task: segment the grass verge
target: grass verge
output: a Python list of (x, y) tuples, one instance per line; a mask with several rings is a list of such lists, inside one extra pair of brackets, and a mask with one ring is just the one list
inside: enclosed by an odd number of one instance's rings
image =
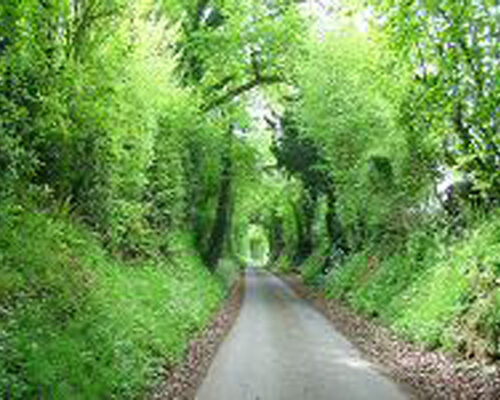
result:
[(18, 206), (0, 206), (0, 389), (15, 399), (47, 398), (88, 399), (139, 399), (162, 377), (165, 365), (172, 365), (182, 357), (192, 335), (206, 325), (224, 298), (226, 290), (223, 280), (213, 276), (204, 267), (186, 238), (178, 238), (185, 250), (181, 258), (168, 262), (160, 257), (131, 264), (112, 258), (90, 232), (67, 217), (27, 211)]
[[(351, 256), (344, 265), (333, 270), (326, 278), (326, 297), (341, 300), (363, 315), (377, 319), (409, 341), (425, 344), (430, 349), (439, 348), (471, 358), (498, 360), (500, 356), (500, 218), (498, 214), (478, 223), (466, 232), (464, 236), (449, 243), (437, 233), (429, 230), (416, 230), (401, 250), (385, 257), (372, 248)], [(313, 280), (310, 273), (314, 268), (306, 268), (305, 281)]]

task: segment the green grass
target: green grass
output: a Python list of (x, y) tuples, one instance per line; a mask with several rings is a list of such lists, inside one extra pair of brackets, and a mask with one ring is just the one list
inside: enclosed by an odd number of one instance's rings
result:
[(354, 255), (341, 267), (331, 272), (327, 278), (326, 292), (328, 297), (342, 299), (363, 315), (376, 318), (409, 340), (426, 344), (430, 348), (441, 347), (451, 351), (469, 355), (486, 356), (498, 358), (500, 354), (498, 338), (500, 331), (500, 291), (498, 283), (500, 276), (500, 217), (496, 215), (479, 223), (467, 232), (465, 236), (451, 244), (432, 231), (417, 230), (412, 235), (402, 250), (389, 256), (382, 256), (372, 249)]
[(226, 290), (222, 280), (209, 274), (195, 254), (186, 238), (179, 237), (179, 245), (192, 251), (183, 252), (183, 257), (173, 262), (158, 259), (130, 265), (111, 257), (92, 234), (66, 217), (32, 213), (18, 208), (4, 206), (0, 212), (0, 389), (10, 387), (14, 399), (35, 399), (40, 388), (60, 399), (140, 399), (159, 377), (164, 365), (175, 363), (182, 355), (191, 336), (206, 324), (223, 299)]
[(324, 284), (324, 276), (322, 273), (322, 269), (324, 262), (325, 257), (324, 256), (325, 251), (319, 246), (305, 261), (302, 265), (300, 270), (302, 278), (306, 284), (319, 287)]
[(287, 252), (283, 251), (278, 258), (273, 261), (268, 263), (265, 268), (272, 272), (280, 274), (285, 274), (293, 272), (293, 263), (291, 259), (292, 258), (288, 256)]

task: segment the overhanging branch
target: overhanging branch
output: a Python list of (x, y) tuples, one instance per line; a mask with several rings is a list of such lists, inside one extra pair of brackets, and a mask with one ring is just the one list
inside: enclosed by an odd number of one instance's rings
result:
[(229, 76), (223, 79), (219, 82), (213, 85), (208, 88), (207, 92), (218, 91), (224, 89), (229, 83), (235, 79), (236, 79), (236, 76), (234, 75), (230, 76)]
[(209, 102), (202, 107), (202, 111), (208, 111), (223, 104), (244, 93), (258, 86), (275, 84), (283, 82), (283, 78), (278, 76), (260, 76), (244, 84), (233, 89)]

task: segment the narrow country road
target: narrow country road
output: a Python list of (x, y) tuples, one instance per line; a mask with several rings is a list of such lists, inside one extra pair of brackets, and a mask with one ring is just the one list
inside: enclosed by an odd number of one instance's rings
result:
[(387, 400), (400, 400), (409, 398), (400, 387), (379, 373), (369, 363), (362, 359), (357, 350), (317, 311), (304, 300), (300, 299), (282, 280), (266, 272), (250, 269), (246, 272), (246, 293), (240, 316), (217, 354), (197, 395), (196, 400), (339, 400), (376, 399)]

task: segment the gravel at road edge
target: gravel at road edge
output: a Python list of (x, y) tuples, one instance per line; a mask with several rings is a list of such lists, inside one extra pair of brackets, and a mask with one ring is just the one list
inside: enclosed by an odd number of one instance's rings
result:
[(151, 397), (152, 400), (190, 400), (194, 399), (198, 388), (206, 374), (215, 355), (219, 347), (235, 321), (238, 315), (242, 303), (244, 288), (244, 279), (240, 278), (233, 286), (228, 297), (222, 307), (215, 315), (212, 321), (195, 339), (191, 341), (183, 361), (173, 369), (168, 370), (164, 380), (154, 391)]

